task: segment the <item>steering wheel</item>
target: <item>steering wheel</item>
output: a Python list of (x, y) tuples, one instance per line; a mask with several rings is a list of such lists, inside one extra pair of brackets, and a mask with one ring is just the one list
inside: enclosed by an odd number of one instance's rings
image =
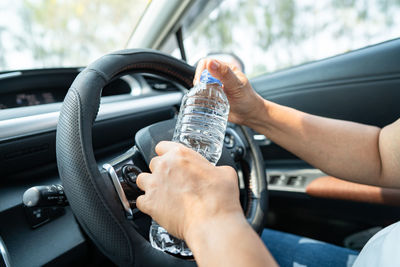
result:
[[(66, 96), (60, 114), (57, 129), (56, 146), (58, 170), (73, 212), (83, 229), (101, 251), (117, 265), (144, 266), (195, 266), (195, 261), (182, 258), (154, 249), (148, 241), (148, 236), (151, 218), (138, 210), (135, 205), (136, 197), (142, 193), (135, 184), (137, 175), (142, 171), (148, 171), (148, 165), (152, 157), (155, 156), (154, 147), (160, 140), (171, 140), (175, 122), (171, 120), (154, 124), (140, 130), (135, 136), (135, 146), (115, 159), (99, 168), (94, 156), (92, 144), (92, 127), (98, 112), (102, 88), (111, 81), (128, 72), (149, 73), (159, 75), (174, 81), (187, 88), (191, 88), (195, 69), (182, 61), (153, 50), (123, 50), (103, 56), (83, 70), (75, 79)], [(241, 163), (236, 162), (232, 157), (234, 151), (224, 146), (222, 155), (218, 165), (230, 165), (238, 171), (243, 193), (241, 199), (245, 216), (254, 229), (260, 234), (264, 226), (267, 210), (267, 188), (263, 160), (259, 149), (253, 140), (251, 132), (248, 128), (235, 125), (227, 130), (243, 147)]]

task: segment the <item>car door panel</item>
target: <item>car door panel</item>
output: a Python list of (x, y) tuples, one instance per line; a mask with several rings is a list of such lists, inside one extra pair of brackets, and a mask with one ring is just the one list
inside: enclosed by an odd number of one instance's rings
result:
[[(251, 84), (262, 97), (271, 101), (313, 114), (332, 118), (352, 121), (382, 127), (400, 118), (400, 61), (400, 39), (387, 42), (334, 57), (314, 62), (252, 79)], [(343, 239), (346, 235), (375, 226), (385, 226), (400, 219), (398, 206), (400, 191), (350, 183), (330, 177), (299, 159), (294, 155), (272, 142), (265, 142), (261, 147), (265, 160), (270, 192), (270, 210), (271, 214), (268, 226), (277, 229), (308, 236), (343, 246)], [(290, 177), (304, 176), (297, 187), (289, 183)], [(280, 178), (272, 177), (277, 174)], [(315, 228), (322, 229), (317, 232)]]
[(348, 120), (380, 126), (387, 125), (400, 117), (400, 106), (397, 102), (400, 98), (400, 46), (400, 40), (395, 40), (386, 43), (362, 49), (357, 51), (293, 68), (253, 79), (251, 83), (257, 92), (266, 99), (307, 112), (317, 115)]

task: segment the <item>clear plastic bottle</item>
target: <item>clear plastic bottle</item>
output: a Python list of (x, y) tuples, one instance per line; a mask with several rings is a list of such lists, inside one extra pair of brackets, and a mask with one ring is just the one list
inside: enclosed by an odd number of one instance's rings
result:
[[(201, 75), (200, 82), (191, 89), (183, 98), (174, 133), (173, 141), (181, 143), (199, 153), (215, 165), (221, 156), (229, 111), (229, 103), (223, 91), (221, 82), (217, 79), (211, 76), (207, 70), (204, 70)], [(169, 235), (168, 232), (153, 220), (150, 230), (150, 241), (153, 247), (163, 251), (184, 256), (191, 256), (192, 254), (190, 250), (186, 245), (184, 241)]]

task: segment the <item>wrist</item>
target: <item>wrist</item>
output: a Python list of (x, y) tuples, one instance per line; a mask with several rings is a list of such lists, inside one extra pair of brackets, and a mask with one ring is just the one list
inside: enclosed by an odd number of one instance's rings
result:
[(219, 214), (201, 222), (197, 220), (197, 224), (188, 231), (185, 236), (186, 243), (193, 253), (195, 259), (198, 266), (277, 266), (274, 260), (257, 234), (252, 228), (244, 216), (242, 210), (225, 214)]
[(196, 256), (196, 252), (202, 250), (202, 246), (208, 247), (209, 243), (214, 243), (213, 239), (222, 237), (221, 233), (226, 233), (228, 229), (236, 229), (245, 228), (249, 227), (248, 223), (241, 210), (227, 213), (223, 213), (213, 216), (210, 218), (205, 218), (201, 220), (196, 220), (192, 223), (187, 228), (184, 234), (184, 238), (187, 244)]
[(262, 128), (265, 128), (268, 122), (268, 114), (271, 104), (272, 103), (262, 98), (261, 96), (257, 95), (257, 100), (254, 105), (254, 107), (252, 112), (252, 116), (249, 116), (245, 123), (243, 124), (257, 131), (258, 132), (263, 132)]

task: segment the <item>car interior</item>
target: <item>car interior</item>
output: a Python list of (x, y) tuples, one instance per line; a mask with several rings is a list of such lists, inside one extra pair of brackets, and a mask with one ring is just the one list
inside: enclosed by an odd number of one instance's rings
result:
[[(11, 69), (0, 69), (0, 210), (0, 266), (111, 266), (116, 265), (149, 266), (195, 266), (193, 258), (179, 257), (152, 249), (148, 239), (150, 217), (136, 209), (135, 198), (142, 193), (135, 184), (137, 174), (148, 169), (149, 162), (154, 155), (154, 147), (160, 140), (171, 140), (182, 97), (192, 86), (196, 62), (201, 58), (189, 57), (193, 45), (185, 33), (197, 27), (207, 28), (199, 21), (213, 21), (236, 2), (243, 5), (243, 1), (161, 1), (148, 1), (123, 51), (115, 52), (109, 51), (97, 56), (98, 60), (74, 67), (59, 66)], [(237, 170), (241, 204), (247, 220), (259, 234), (264, 227), (307, 237), (360, 251), (365, 244), (377, 231), (400, 220), (400, 190), (353, 183), (329, 176), (274, 143), (266, 137), (246, 127), (229, 123), (224, 141), (224, 150), (218, 165), (230, 165)], [(322, 58), (314, 59), (280, 69), (249, 75), (251, 85), (265, 99), (312, 114), (382, 127), (400, 118), (400, 39), (389, 38)], [(33, 187), (44, 196), (50, 195), (55, 198), (37, 199)], [(204, 57), (214, 50), (194, 49)], [(247, 74), (252, 69), (243, 56)], [(233, 51), (220, 49), (222, 55)]]

